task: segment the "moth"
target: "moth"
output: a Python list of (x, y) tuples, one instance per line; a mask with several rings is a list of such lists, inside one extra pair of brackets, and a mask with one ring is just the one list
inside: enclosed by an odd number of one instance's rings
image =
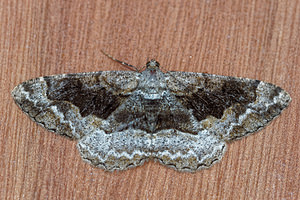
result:
[(12, 95), (17, 105), (34, 121), (48, 130), (78, 141), (78, 149), (83, 159), (94, 166), (110, 171), (117, 170), (122, 170), (141, 165), (146, 161), (151, 159), (180, 171), (194, 172), (200, 169), (209, 168), (223, 157), (226, 149), (226, 143), (248, 135), (263, 128), (286, 108), (291, 100), (289, 94), (278, 86), (258, 80), (201, 73), (185, 72), (165, 72), (161, 71), (159, 62), (150, 59), (143, 71), (104, 71), (84, 73), (66, 74), (41, 77), (24, 82), (14, 88)]

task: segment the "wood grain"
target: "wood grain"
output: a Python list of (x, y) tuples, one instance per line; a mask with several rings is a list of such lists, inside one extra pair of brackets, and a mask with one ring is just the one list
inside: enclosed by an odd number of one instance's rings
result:
[[(147, 1), (131, 0), (124, 1), (100, 0), (83, 1), (79, 0), (44, 0), (9, 1), (1, 0), (0, 5), (0, 97), (1, 101), (0, 108), (2, 115), (0, 121), (0, 199), (300, 199), (300, 130), (299, 126), (300, 94), (300, 2), (296, 0), (283, 1), (251, 0), (188, 0), (151, 0)], [(230, 144), (223, 160), (210, 169), (193, 173), (180, 173), (152, 162), (127, 171), (110, 173), (90, 166), (82, 161), (76, 147), (76, 143), (48, 132), (31, 121), (14, 103), (10, 93), (14, 86), (30, 78), (54, 74), (106, 70), (119, 70), (124, 68), (101, 54), (101, 49), (124, 61), (137, 66), (143, 66), (148, 59), (156, 58), (166, 70), (194, 71), (253, 78), (277, 84), (289, 92), (293, 100), (289, 108), (266, 128), (256, 134)]]

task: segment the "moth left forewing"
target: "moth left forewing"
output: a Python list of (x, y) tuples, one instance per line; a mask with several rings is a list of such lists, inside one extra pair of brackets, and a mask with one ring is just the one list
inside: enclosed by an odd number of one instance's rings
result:
[(167, 80), (169, 88), (183, 105), (190, 109), (200, 126), (214, 134), (223, 140), (231, 140), (239, 138), (254, 132), (265, 126), (273, 119), (280, 114), (283, 109), (287, 107), (290, 101), (290, 97), (287, 92), (275, 85), (252, 79), (232, 77), (199, 73), (183, 72), (169, 72)]
[[(17, 86), (12, 92), (12, 96), (19, 107), (34, 121), (38, 123), (50, 131), (73, 138), (79, 138), (94, 131), (116, 108), (120, 104), (127, 98), (127, 93), (131, 92), (137, 86), (137, 82), (135, 72), (117, 71), (119, 72), (96, 72), (58, 75), (42, 77), (27, 81)], [(124, 80), (127, 80), (125, 85)]]

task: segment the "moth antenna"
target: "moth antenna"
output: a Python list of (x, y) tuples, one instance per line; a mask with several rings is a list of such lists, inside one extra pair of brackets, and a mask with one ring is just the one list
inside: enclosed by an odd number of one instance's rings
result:
[(144, 66), (140, 67), (138, 70), (139, 72), (143, 71), (144, 68), (146, 68), (145, 64)]
[(164, 70), (164, 74), (165, 73), (169, 71), (160, 65), (159, 67), (163, 72)]
[(100, 51), (104, 54), (104, 55), (108, 57), (114, 61), (119, 63), (123, 65), (132, 70), (134, 69), (135, 71), (140, 72), (138, 68), (132, 65), (125, 62), (119, 60), (108, 54), (103, 50)]

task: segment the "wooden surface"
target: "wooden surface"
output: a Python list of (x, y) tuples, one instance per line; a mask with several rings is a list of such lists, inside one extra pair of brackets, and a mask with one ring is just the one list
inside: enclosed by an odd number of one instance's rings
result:
[[(1, 111), (0, 126), (0, 199), (300, 199), (300, 131), (299, 124), (300, 103), (300, 0), (278, 1), (256, 0), (252, 1), (220, 0), (143, 1), (133, 0), (122, 1), (42, 0), (0, 0), (0, 85)], [(110, 173), (92, 167), (81, 160), (75, 142), (48, 132), (30, 120), (13, 102), (10, 92), (17, 84), (34, 77), (56, 74), (106, 70), (120, 70), (124, 68), (101, 54), (101, 49), (128, 63), (142, 67), (149, 58), (156, 58), (166, 70), (203, 72), (260, 79), (280, 86), (289, 92), (293, 100), (289, 108), (266, 128), (256, 134), (229, 144), (227, 152), (221, 162), (209, 169), (193, 173), (180, 173), (153, 162), (149, 162), (140, 167), (126, 171)]]

